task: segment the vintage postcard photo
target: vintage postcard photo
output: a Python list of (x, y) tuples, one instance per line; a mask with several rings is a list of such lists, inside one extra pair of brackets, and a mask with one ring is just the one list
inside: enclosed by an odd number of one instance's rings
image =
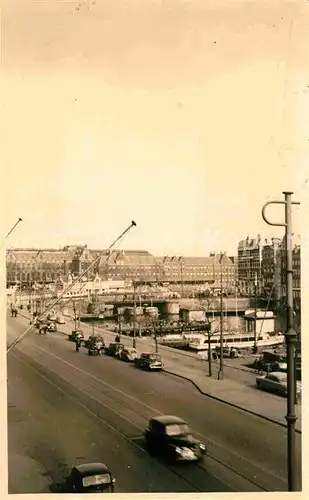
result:
[(4, 438), (7, 442), (7, 494), (94, 493), (277, 493), (302, 491), (302, 254), (301, 207), (306, 185), (306, 152), (308, 148), (309, 82), (304, 72), (308, 64), (309, 3), (302, 0), (82, 0), (4, 0), (2, 10), (2, 175), (3, 325), (6, 353), (3, 359), (7, 415)]

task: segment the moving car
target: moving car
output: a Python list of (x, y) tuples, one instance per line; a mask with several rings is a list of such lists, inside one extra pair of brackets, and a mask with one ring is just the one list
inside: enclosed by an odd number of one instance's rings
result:
[(80, 330), (73, 330), (71, 334), (69, 336), (69, 341), (73, 341), (75, 342), (78, 337), (81, 341), (84, 341), (84, 336), (83, 331), (79, 329)]
[(150, 454), (155, 455), (159, 455), (165, 458), (168, 462), (191, 461), (199, 461), (207, 451), (204, 444), (192, 436), (190, 429), (186, 422), (177, 416), (162, 415), (151, 419), (145, 432), (146, 447)]
[(115, 343), (110, 343), (108, 347), (106, 348), (105, 349), (105, 354), (115, 357), (119, 355), (120, 352), (124, 349), (124, 345), (122, 343), (118, 343), (114, 342)]
[(108, 493), (106, 492), (113, 493), (115, 480), (112, 475), (108, 467), (102, 463), (87, 463), (73, 467), (66, 481), (66, 489), (72, 493), (97, 493), (101, 492)]
[[(256, 377), (256, 384), (257, 388), (263, 390), (279, 394), (287, 398), (287, 374), (283, 372), (272, 372), (266, 375)], [(296, 391), (298, 398), (301, 394), (301, 383), (297, 381)]]
[(132, 348), (124, 348), (119, 354), (119, 358), (123, 361), (130, 362), (134, 362), (135, 360), (138, 356), (136, 349)]
[(142, 353), (140, 357), (135, 359), (135, 364), (138, 368), (152, 370), (162, 370), (163, 368), (163, 363), (160, 355), (156, 353)]

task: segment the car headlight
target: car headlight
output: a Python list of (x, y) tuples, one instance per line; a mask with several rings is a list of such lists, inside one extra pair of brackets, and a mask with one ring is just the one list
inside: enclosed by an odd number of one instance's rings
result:
[(204, 450), (202, 451), (206, 450), (206, 446), (204, 444), (200, 443), (200, 445), (199, 445), (201, 450)]
[(183, 451), (182, 448), (178, 447), (175, 448), (176, 453), (182, 454)]

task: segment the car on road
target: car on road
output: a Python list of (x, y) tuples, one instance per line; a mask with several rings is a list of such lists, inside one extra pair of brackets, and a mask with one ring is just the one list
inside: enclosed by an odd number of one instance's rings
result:
[(151, 455), (161, 456), (169, 462), (184, 462), (188, 461), (192, 462), (201, 460), (207, 451), (205, 444), (193, 437), (190, 429), (186, 422), (177, 416), (161, 415), (150, 420), (145, 433), (146, 448)]
[(84, 335), (82, 330), (78, 329), (79, 330), (73, 330), (69, 336), (69, 341), (71, 341), (75, 342), (78, 337), (83, 343), (84, 339)]
[(163, 368), (163, 363), (160, 354), (154, 353), (142, 353), (139, 357), (135, 359), (135, 363), (136, 367), (143, 369), (150, 370), (162, 370)]
[(268, 372), (287, 372), (287, 361), (285, 349), (275, 349), (271, 350), (269, 349), (263, 351), (261, 357), (257, 360), (255, 364), (258, 369)]
[[(236, 349), (235, 348), (223, 347), (223, 358), (228, 358), (232, 359), (240, 357), (239, 356), (239, 351)], [(216, 347), (213, 352), (212, 354), (213, 360), (220, 359), (221, 355), (221, 352), (220, 347)]]
[(112, 342), (114, 343), (110, 343), (108, 347), (105, 348), (105, 354), (110, 356), (115, 357), (119, 356), (120, 352), (124, 349), (124, 345), (122, 343), (116, 342)]
[(47, 329), (48, 332), (56, 332), (57, 330), (57, 328), (56, 323), (52, 322), (48, 324)]
[(115, 480), (106, 464), (100, 463), (87, 463), (73, 467), (69, 475), (66, 479), (66, 491), (72, 493), (100, 493), (98, 492), (110, 493), (114, 493), (114, 486)]
[(101, 347), (103, 347), (105, 346), (104, 341), (102, 336), (96, 335), (91, 335), (93, 336), (89, 336), (89, 337), (86, 341), (85, 339), (85, 344), (84, 342), (86, 348), (89, 348), (91, 344), (97, 344), (97, 343), (101, 344)]
[[(256, 378), (256, 385), (258, 389), (264, 390), (269, 392), (276, 393), (282, 396), (287, 397), (288, 390), (287, 387), (287, 374), (283, 372), (271, 372), (266, 375), (261, 375)], [(301, 394), (301, 383), (297, 380), (296, 392), (298, 398)]]
[(57, 317), (56, 323), (57, 322), (59, 324), (65, 324), (65, 322), (64, 318), (60, 317)]
[(105, 346), (103, 338), (100, 336), (91, 336), (86, 342), (85, 340), (85, 345), (88, 349), (88, 354), (89, 356), (94, 355), (100, 355), (102, 351), (103, 351)]
[(135, 360), (138, 356), (138, 354), (135, 348), (124, 348), (121, 352), (120, 350), (119, 356), (120, 360), (128, 362), (134, 362)]

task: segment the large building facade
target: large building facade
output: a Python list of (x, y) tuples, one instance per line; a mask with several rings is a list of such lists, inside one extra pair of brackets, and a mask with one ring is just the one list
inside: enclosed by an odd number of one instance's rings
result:
[(93, 267), (86, 273), (85, 278), (91, 280), (97, 275), (104, 280), (123, 280), (127, 282), (134, 282), (150, 284), (165, 283), (196, 285), (207, 284), (210, 288), (217, 289), (221, 287), (221, 273), (223, 288), (231, 293), (235, 286), (236, 277), (235, 272), (235, 265), (233, 259), (223, 254), (222, 260), (219, 254), (212, 254), (207, 257), (191, 257), (175, 256), (155, 257), (147, 251), (123, 250), (112, 251), (92, 250), (85, 246), (68, 246), (58, 250), (32, 249), (12, 249), (7, 252), (7, 286), (17, 285), (26, 287), (38, 283), (51, 283), (67, 279), (69, 273), (74, 277), (87, 269), (91, 263)]
[(262, 256), (263, 242), (260, 236), (258, 234), (257, 238), (250, 238), (249, 235), (246, 239), (239, 242), (237, 250), (238, 274), (238, 285), (241, 295), (250, 297), (256, 295), (261, 297), (262, 291)]
[(273, 238), (270, 240), (265, 240), (265, 243), (262, 249), (262, 282), (261, 286), (262, 290), (262, 296), (268, 300), (271, 301), (272, 305), (278, 307), (282, 296), (282, 266), (283, 244), (282, 240), (278, 238)]
[[(268, 306), (282, 312), (286, 307), (286, 282), (285, 243), (284, 239), (276, 238), (262, 241), (260, 237), (253, 239), (248, 238), (238, 243), (238, 282), (241, 293), (245, 296), (253, 297), (255, 293), (255, 286), (259, 298), (263, 299), (267, 302)], [(294, 235), (294, 245), (292, 251), (293, 279), (293, 288), (294, 310), (297, 317), (300, 317), (301, 304), (301, 255), (300, 238)]]

